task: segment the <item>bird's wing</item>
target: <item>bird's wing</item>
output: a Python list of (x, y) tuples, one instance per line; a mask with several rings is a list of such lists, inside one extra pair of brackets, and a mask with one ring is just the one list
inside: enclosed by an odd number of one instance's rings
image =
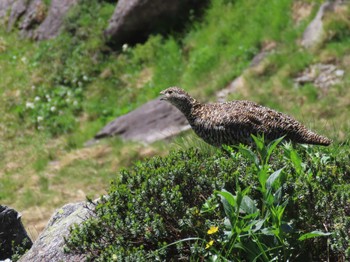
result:
[(211, 107), (206, 110), (205, 118), (215, 126), (221, 126), (227, 128), (240, 128), (248, 130), (252, 133), (266, 133), (275, 132), (276, 129), (281, 130), (286, 129), (286, 131), (299, 123), (294, 118), (266, 107), (262, 106), (250, 101), (234, 101), (226, 103), (208, 105)]
[(204, 118), (208, 121), (210, 121), (213, 125), (218, 126), (230, 126), (234, 125), (245, 126), (257, 126), (262, 125), (264, 119), (263, 115), (256, 110), (254, 106), (260, 106), (252, 102), (246, 101), (236, 101), (232, 102), (226, 103), (208, 105), (208, 107), (205, 111)]

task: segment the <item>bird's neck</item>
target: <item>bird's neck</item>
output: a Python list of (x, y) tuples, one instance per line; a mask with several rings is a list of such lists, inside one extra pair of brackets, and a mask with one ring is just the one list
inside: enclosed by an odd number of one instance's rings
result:
[(177, 105), (177, 107), (185, 116), (189, 121), (191, 117), (192, 119), (192, 113), (193, 109), (199, 106), (201, 104), (193, 98), (190, 97), (185, 101), (182, 102), (181, 105)]

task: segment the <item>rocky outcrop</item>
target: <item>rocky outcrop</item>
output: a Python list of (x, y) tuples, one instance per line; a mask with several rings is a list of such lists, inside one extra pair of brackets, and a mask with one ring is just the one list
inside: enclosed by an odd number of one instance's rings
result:
[[(209, 0), (170, 0), (166, 1), (158, 0), (120, 0), (117, 4), (115, 11), (104, 34), (111, 42), (119, 44), (140, 42), (146, 39), (151, 32), (164, 33), (171, 29), (177, 29), (184, 25), (190, 14), (196, 14)], [(65, 15), (74, 5), (78, 4), (78, 0), (52, 0), (49, 7), (44, 0), (0, 0), (0, 19), (6, 17), (9, 13), (7, 24), (7, 29), (11, 31), (17, 23), (21, 31), (21, 35), (39, 40), (52, 38), (58, 35)], [(98, 34), (103, 32), (95, 32)]]
[(64, 17), (66, 14), (74, 5), (78, 3), (78, 0), (52, 0), (51, 5), (46, 18), (45, 19), (40, 25), (37, 29), (35, 33), (35, 39), (41, 40), (44, 39), (48, 39), (54, 37), (58, 34), (63, 22)]
[(208, 1), (201, 0), (169, 0), (165, 1), (161, 0), (119, 0), (114, 13), (107, 28), (104, 33), (109, 40), (115, 44), (120, 45), (126, 43), (135, 43), (145, 40), (150, 33), (157, 32), (163, 33), (172, 28), (180, 26), (189, 15), (191, 8), (196, 11)]
[(34, 38), (35, 34), (35, 30), (43, 21), (46, 17), (47, 9), (46, 5), (41, 1), (43, 0), (32, 0), (27, 8), (22, 21), (19, 27), (21, 31), (22, 36)]
[(325, 2), (327, 3), (322, 4), (319, 9), (316, 16), (308, 26), (304, 32), (302, 38), (301, 45), (306, 48), (313, 48), (322, 42), (324, 35), (323, 25), (323, 21), (322, 20), (326, 11), (326, 10), (330, 9), (332, 5), (330, 2)]
[(52, 0), (50, 6), (46, 6), (45, 2), (41, 0), (0, 0), (0, 18), (4, 18), (8, 13), (9, 15), (7, 25), (7, 30), (11, 31), (17, 22), (22, 36), (29, 37), (40, 40), (52, 38), (59, 34), (60, 29), (63, 23), (64, 16), (74, 5), (78, 3), (78, 0)]
[(0, 205), (0, 260), (11, 258), (15, 251), (14, 247), (24, 249), (28, 249), (32, 246), (32, 242), (25, 230), (21, 221), (21, 216), (16, 210)]
[(6, 16), (9, 11), (11, 10), (11, 8), (13, 5), (15, 1), (16, 0), (1, 0), (0, 3), (0, 19)]
[(31, 248), (19, 261), (27, 262), (46, 261), (54, 262), (63, 261), (84, 261), (84, 256), (82, 255), (64, 253), (64, 237), (68, 237), (70, 227), (75, 224), (79, 224), (92, 215), (87, 207), (86, 209), (87, 203), (81, 201), (80, 203), (68, 204), (57, 210), (55, 214), (51, 218), (43, 232), (39, 236)]
[[(167, 103), (158, 99), (156, 99), (145, 104), (133, 111), (127, 114), (117, 118), (111, 122), (95, 135), (95, 140), (112, 136), (119, 136), (125, 140), (131, 140), (149, 143), (176, 135), (182, 131), (190, 128), (186, 119), (181, 112), (174, 107)], [(88, 145), (93, 142), (91, 140)]]
[(19, 18), (26, 12), (27, 6), (27, 2), (24, 0), (16, 0), (18, 1), (14, 1), (11, 6), (7, 6), (7, 10), (11, 10), (11, 12), (9, 18), (7, 29), (8, 31), (12, 30), (13, 27)]
[(298, 77), (294, 79), (297, 87), (299, 87), (305, 84), (310, 83), (324, 91), (328, 90), (332, 86), (340, 83), (345, 73), (345, 71), (339, 68), (332, 64), (314, 64), (307, 68), (307, 69), (300, 73)]
[(308, 49), (312, 49), (317, 47), (318, 46), (325, 40), (326, 36), (326, 34), (324, 30), (323, 20), (327, 12), (333, 12), (338, 6), (342, 5), (344, 1), (342, 0), (336, 0), (334, 1), (327, 1), (323, 4), (320, 7), (315, 17), (307, 27), (303, 34), (302, 38), (301, 43), (302, 46)]
[[(339, 83), (343, 77), (344, 73), (344, 70), (338, 68), (334, 65), (330, 64), (316, 64), (311, 66), (304, 71), (300, 73), (298, 77), (294, 79), (294, 81), (297, 87), (301, 86), (307, 83), (311, 83), (325, 91), (331, 86)], [(307, 27), (300, 42), (302, 46), (308, 49), (312, 49), (321, 44), (325, 37), (325, 34), (323, 26), (323, 19), (327, 12), (333, 12), (338, 6), (342, 5), (343, 1), (339, 0), (328, 1), (321, 5), (315, 17)], [(269, 44), (260, 51), (253, 59), (249, 67), (239, 76), (232, 81), (223, 89), (216, 93), (218, 102), (226, 102), (226, 96), (239, 90), (244, 90), (245, 82), (244, 76), (248, 74), (252, 70), (258, 68), (261, 63), (268, 54), (275, 48), (275, 44)]]

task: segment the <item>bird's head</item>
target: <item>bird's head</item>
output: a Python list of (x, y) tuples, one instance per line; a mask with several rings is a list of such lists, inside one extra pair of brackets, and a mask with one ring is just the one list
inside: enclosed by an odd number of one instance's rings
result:
[(160, 92), (161, 96), (162, 94), (161, 100), (170, 102), (171, 104), (175, 106), (186, 115), (190, 112), (191, 108), (197, 103), (195, 99), (194, 99), (186, 92), (182, 89), (177, 87), (170, 87)]
[(162, 94), (161, 100), (167, 101), (171, 103), (176, 106), (177, 105), (188, 102), (191, 98), (188, 93), (183, 90), (183, 89), (176, 87), (170, 87), (160, 92), (161, 96)]

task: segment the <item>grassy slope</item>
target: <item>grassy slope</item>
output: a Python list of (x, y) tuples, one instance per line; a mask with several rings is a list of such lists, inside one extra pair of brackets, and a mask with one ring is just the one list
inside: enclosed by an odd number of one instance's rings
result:
[[(15, 33), (8, 34), (2, 28), (0, 32), (0, 67), (1, 71), (0, 96), (1, 123), (0, 136), (0, 202), (13, 206), (24, 214), (23, 218), (33, 236), (43, 227), (54, 208), (71, 201), (82, 200), (88, 195), (94, 197), (104, 192), (110, 180), (121, 166), (131, 165), (134, 160), (167, 152), (162, 143), (149, 147), (136, 144), (126, 144), (116, 140), (109, 140), (93, 148), (83, 148), (83, 143), (108, 121), (133, 109), (148, 100), (157, 96), (159, 91), (170, 85), (179, 85), (204, 100), (214, 100), (213, 94), (243, 72), (255, 54), (267, 43), (275, 42), (278, 51), (270, 57), (261, 71), (248, 74), (248, 87), (241, 92), (233, 94), (231, 98), (250, 99), (289, 113), (322, 133), (331, 137), (338, 143), (349, 139), (349, 120), (347, 115), (350, 98), (346, 87), (349, 80), (349, 57), (343, 54), (349, 53), (349, 44), (344, 30), (349, 30), (347, 15), (330, 18), (329, 27), (335, 32), (321, 48), (312, 53), (300, 49), (296, 43), (320, 3), (311, 4), (311, 14), (297, 24), (292, 18), (294, 7), (291, 0), (276, 0), (258, 4), (254, 1), (227, 1), (213, 0), (211, 6), (200, 21), (192, 21), (185, 33), (172, 37), (153, 36), (144, 44), (129, 48), (120, 52), (114, 52), (103, 45), (99, 34), (105, 26), (114, 8), (112, 4), (90, 0), (80, 8), (93, 4), (96, 8), (73, 11), (67, 20), (65, 33), (56, 39), (37, 44), (24, 40), (19, 41)], [(311, 86), (304, 90), (293, 88), (292, 77), (309, 65), (321, 61), (334, 61), (346, 70), (344, 82), (331, 89), (327, 94), (317, 99), (318, 90)], [(40, 97), (34, 109), (26, 108), (26, 102), (35, 102), (35, 97)]]

